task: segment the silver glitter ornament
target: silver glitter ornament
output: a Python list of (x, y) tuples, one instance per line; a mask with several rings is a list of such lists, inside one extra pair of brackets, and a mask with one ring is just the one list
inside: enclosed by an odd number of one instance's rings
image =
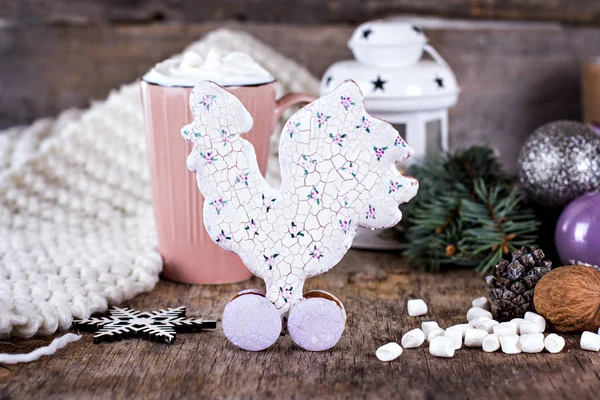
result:
[(586, 193), (600, 189), (600, 136), (585, 124), (573, 121), (555, 121), (542, 126), (535, 131), (526, 141), (519, 155), (519, 179), (528, 199), (539, 204), (547, 206), (564, 206), (572, 200)]

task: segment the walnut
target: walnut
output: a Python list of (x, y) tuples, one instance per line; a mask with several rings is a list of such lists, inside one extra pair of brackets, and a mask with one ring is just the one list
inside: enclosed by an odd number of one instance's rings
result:
[(537, 312), (544, 317), (553, 329), (560, 332), (568, 332), (597, 331), (600, 326), (600, 271), (590, 267), (581, 265), (558, 267), (541, 278), (535, 288), (534, 299), (534, 305)]

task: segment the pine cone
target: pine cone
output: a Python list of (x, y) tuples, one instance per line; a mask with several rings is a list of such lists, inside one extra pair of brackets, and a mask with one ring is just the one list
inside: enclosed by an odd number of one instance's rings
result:
[(544, 252), (540, 249), (530, 249), (525, 247), (512, 253), (512, 262), (502, 259), (496, 267), (496, 272), (494, 276), (488, 276), (486, 279), (488, 286), (492, 289), (488, 294), (491, 300), (493, 317), (499, 321), (506, 321), (516, 318), (522, 318), (527, 311), (534, 311), (533, 297), (536, 283), (552, 269), (552, 262), (544, 259)]

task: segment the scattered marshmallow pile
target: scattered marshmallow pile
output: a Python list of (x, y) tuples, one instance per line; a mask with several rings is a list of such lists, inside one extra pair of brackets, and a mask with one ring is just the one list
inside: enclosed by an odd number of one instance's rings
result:
[[(420, 328), (412, 329), (404, 334), (401, 341), (401, 346), (393, 341), (377, 349), (376, 356), (382, 361), (392, 361), (401, 355), (404, 349), (421, 347), (426, 340), (429, 344), (429, 350), (432, 355), (439, 357), (453, 357), (456, 350), (466, 347), (482, 348), (486, 352), (494, 352), (500, 350), (505, 354), (538, 353), (545, 350), (550, 353), (558, 353), (563, 350), (565, 343), (564, 338), (556, 334), (550, 334), (544, 337), (546, 322), (543, 317), (533, 312), (527, 312), (523, 318), (516, 318), (508, 322), (500, 322), (494, 320), (490, 311), (490, 306), (485, 296), (472, 300), (472, 306), (466, 314), (467, 323), (456, 325), (443, 329), (434, 321), (423, 321)], [(600, 335), (590, 332), (584, 332), (581, 338), (581, 348), (586, 350), (600, 351)], [(428, 309), (426, 303), (422, 299), (408, 300), (407, 309), (410, 316), (418, 316), (425, 315)]]

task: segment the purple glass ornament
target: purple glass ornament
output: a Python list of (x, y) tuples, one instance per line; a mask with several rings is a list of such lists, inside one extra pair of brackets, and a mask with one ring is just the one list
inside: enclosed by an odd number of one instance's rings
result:
[(564, 265), (568, 264), (570, 260), (596, 265), (600, 265), (600, 192), (595, 192), (580, 197), (571, 202), (564, 210), (559, 218), (555, 233), (555, 242), (560, 258)]

